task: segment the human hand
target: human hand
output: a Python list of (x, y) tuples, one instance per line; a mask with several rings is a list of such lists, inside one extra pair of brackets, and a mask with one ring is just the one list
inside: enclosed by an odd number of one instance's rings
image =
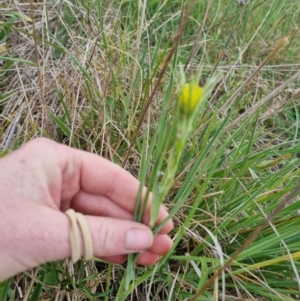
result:
[[(91, 232), (94, 252), (94, 256), (113, 263), (123, 263), (126, 259), (128, 253), (142, 252), (138, 260), (138, 264), (147, 265), (155, 264), (160, 255), (166, 254), (172, 245), (172, 240), (166, 235), (173, 229), (173, 224), (170, 220), (155, 237), (146, 225), (149, 221), (150, 211), (149, 205), (144, 216), (143, 224), (132, 221), (136, 197), (139, 185), (139, 181), (122, 168), (96, 155), (74, 149), (43, 138), (34, 140), (0, 160), (0, 260), (1, 264), (0, 273), (0, 281), (27, 269), (34, 267), (46, 262), (59, 260), (70, 256), (71, 252), (69, 235), (70, 231), (70, 221), (64, 212), (70, 208), (85, 215)], [(167, 211), (161, 206), (157, 223), (161, 222), (167, 215)]]

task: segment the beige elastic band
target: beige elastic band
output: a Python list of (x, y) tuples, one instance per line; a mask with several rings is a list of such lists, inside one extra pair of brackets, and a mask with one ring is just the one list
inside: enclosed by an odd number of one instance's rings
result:
[(80, 232), (81, 230), (81, 235), (83, 243), (83, 259), (88, 260), (92, 259), (93, 255), (93, 246), (91, 233), (87, 222), (84, 216), (80, 213), (75, 212), (73, 209), (70, 209), (65, 212), (69, 218), (71, 223), (70, 230), (71, 259), (73, 263), (77, 262), (80, 258), (81, 252), (81, 245)]

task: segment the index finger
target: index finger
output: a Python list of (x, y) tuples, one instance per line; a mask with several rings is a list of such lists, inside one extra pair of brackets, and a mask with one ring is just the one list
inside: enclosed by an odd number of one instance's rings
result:
[[(83, 191), (90, 194), (105, 196), (124, 209), (132, 213), (134, 212), (136, 200), (140, 183), (134, 176), (119, 166), (97, 155), (82, 151), (73, 149), (68, 149), (73, 158), (73, 162), (79, 166), (80, 178), (80, 186)], [(161, 205), (157, 222), (158, 224), (168, 216), (167, 210)], [(143, 222), (147, 224), (149, 221), (151, 202), (151, 197), (148, 202)], [(162, 231), (165, 234), (174, 228), (171, 219), (164, 227)], [(146, 188), (144, 187), (143, 195), (145, 196)]]
[(119, 166), (99, 156), (85, 152), (76, 150), (74, 154), (81, 167), (80, 170), (80, 188), (87, 193), (105, 196), (123, 208), (131, 212), (135, 211), (134, 210), (136, 198), (140, 182), (128, 172)]

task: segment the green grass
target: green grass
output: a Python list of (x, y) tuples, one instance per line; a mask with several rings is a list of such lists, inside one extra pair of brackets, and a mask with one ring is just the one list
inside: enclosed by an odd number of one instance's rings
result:
[[(299, 90), (299, 77), (289, 81), (299, 68), (299, 33), (300, 9), (296, 0), (250, 0), (246, 6), (235, 1), (196, 1), (178, 46), (160, 82), (157, 80), (170, 51), (182, 17), (182, 10), (188, 8), (188, 2), (174, 0), (126, 1), (75, 0), (71, 2), (36, 2), (34, 13), (39, 64), (37, 64), (33, 40), (30, 4), (1, 0), (0, 5), (0, 131), (1, 152), (17, 115), (21, 110), (21, 118), (8, 149), (14, 149), (31, 139), (42, 135), (63, 143), (101, 155), (118, 164), (123, 164), (130, 142), (132, 146), (125, 168), (138, 177), (150, 188), (155, 187), (152, 172), (165, 170), (175, 133), (173, 126), (176, 114), (176, 100), (179, 84), (176, 74), (180, 64), (187, 65), (186, 74), (193, 77), (202, 67), (202, 86), (213, 75), (218, 76), (218, 82), (196, 121), (173, 185), (164, 203), (175, 221), (173, 249), (154, 267), (136, 267), (134, 280), (125, 291), (119, 289), (127, 266), (110, 265), (102, 262), (77, 263), (74, 267), (74, 276), (70, 274), (64, 261), (46, 264), (37, 269), (18, 275), (10, 283), (0, 284), (0, 300), (100, 300), (133, 300), (190, 300), (240, 247), (277, 207), (280, 202), (298, 183), (300, 175)], [(286, 203), (269, 225), (262, 229), (256, 239), (237, 255), (231, 263), (197, 300), (298, 300), (300, 293), (299, 197), (295, 197)], [(140, 129), (138, 125), (144, 113), (148, 98), (156, 85), (157, 90)], [(37, 83), (42, 75), (42, 86)], [(36, 66), (40, 65), (40, 76)], [(281, 44), (280, 49), (271, 54)], [(282, 85), (277, 94), (272, 95)]]

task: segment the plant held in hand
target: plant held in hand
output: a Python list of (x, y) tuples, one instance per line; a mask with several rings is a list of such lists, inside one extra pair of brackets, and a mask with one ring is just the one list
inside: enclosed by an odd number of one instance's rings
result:
[(193, 130), (196, 117), (199, 117), (200, 110), (202, 105), (209, 94), (213, 86), (214, 80), (210, 81), (202, 88), (198, 84), (201, 75), (201, 71), (192, 81), (187, 82), (183, 69), (181, 67), (180, 72), (181, 85), (178, 96), (178, 115), (176, 129), (176, 137), (168, 161), (167, 167), (161, 182), (159, 186), (157, 195), (154, 195), (151, 211), (151, 217), (149, 226), (153, 228), (157, 219), (159, 207), (162, 203), (171, 187), (174, 181), (177, 169), (179, 165), (189, 136)]

